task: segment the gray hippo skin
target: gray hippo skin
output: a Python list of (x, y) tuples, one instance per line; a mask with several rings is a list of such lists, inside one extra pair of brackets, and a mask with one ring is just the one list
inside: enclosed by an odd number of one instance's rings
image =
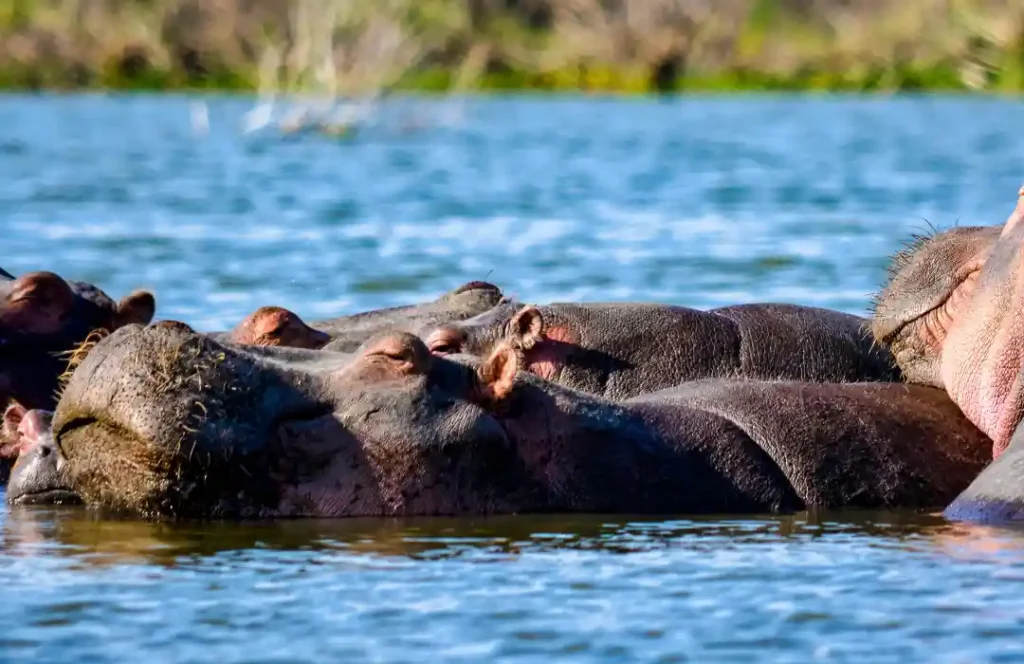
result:
[(420, 335), (434, 354), (466, 353), (484, 358), (497, 344), (507, 341), (521, 351), (522, 368), (554, 382), (608, 398), (628, 398), (698, 379), (713, 378), (787, 379), (814, 382), (899, 381), (900, 375), (886, 347), (871, 340), (866, 319), (826, 309), (786, 304), (748, 304), (703, 311), (683, 307), (640, 303), (613, 303), (557, 304), (523, 307), (507, 301), (488, 312), (462, 322), (448, 324)]
[(231, 347), (179, 328), (129, 326), (98, 343), (71, 377), (55, 413), (53, 431), (70, 483), (88, 505), (150, 517), (236, 518), (455, 515), (538, 512), (727, 513), (799, 510), (814, 507), (919, 507), (944, 505), (974, 478), (988, 458), (990, 441), (965, 419), (940, 389), (891, 383), (836, 384), (709, 380), (621, 402), (588, 395), (519, 371), (519, 351), (501, 345), (487, 358), (435, 356), (412, 334), (390, 332), (369, 339), (353, 356), (293, 349)]
[(944, 516), (952, 520), (994, 524), (1007, 523), (1024, 523), (1024, 427), (1018, 427), (1006, 451), (984, 469), (965, 491), (956, 498), (944, 511)]
[(495, 285), (481, 281), (474, 281), (462, 285), (431, 302), (372, 311), (358, 314), (311, 322), (310, 326), (331, 336), (331, 342), (325, 347), (329, 350), (352, 352), (373, 335), (389, 330), (417, 333), (423, 329), (454, 321), (460, 321), (490, 310), (504, 300), (501, 290)]

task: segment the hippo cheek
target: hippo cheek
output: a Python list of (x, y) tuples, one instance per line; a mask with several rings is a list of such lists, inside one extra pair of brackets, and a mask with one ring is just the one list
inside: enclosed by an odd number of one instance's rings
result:
[(519, 490), (516, 456), (501, 425), (481, 409), (468, 403), (445, 403), (440, 399), (429, 399), (411, 411), (377, 404), (360, 404), (349, 409), (342, 419), (352, 438), (359, 441), (359, 453), (350, 448), (336, 458), (335, 472), (341, 479), (336, 482), (336, 503), (347, 503), (339, 508), (349, 515), (371, 514), (386, 515), (452, 515), (493, 510), (493, 506)]
[(305, 421), (290, 422), (280, 427), (272, 443), (271, 477), (280, 481), (280, 498), (277, 513), (282, 516), (314, 516), (331, 517), (375, 515), (382, 513), (383, 502), (377, 477), (367, 456), (365, 446), (332, 415)]

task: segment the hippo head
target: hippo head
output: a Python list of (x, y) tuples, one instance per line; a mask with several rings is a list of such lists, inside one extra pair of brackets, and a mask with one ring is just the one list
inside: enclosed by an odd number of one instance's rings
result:
[(151, 293), (143, 291), (134, 292), (117, 303), (96, 287), (82, 282), (68, 281), (51, 272), (32, 272), (13, 279), (8, 274), (0, 275), (0, 407), (13, 398), (28, 408), (52, 408), (58, 379), (67, 362), (59, 356), (76, 348), (95, 330), (112, 330), (130, 323), (148, 323), (154, 314), (155, 300)]
[(388, 330), (403, 331), (415, 334), (448, 322), (464, 320), (490, 310), (507, 300), (498, 286), (482, 281), (472, 281), (462, 285), (432, 301), (419, 304), (402, 306), (365, 312), (337, 318), (312, 322), (311, 326), (328, 334), (332, 340), (325, 348), (333, 351), (351, 352), (373, 335)]
[(429, 350), (436, 355), (444, 355), (467, 354), (477, 356), (485, 356), (499, 343), (510, 337), (518, 320), (517, 315), (520, 305), (511, 299), (503, 299), (490, 310), (462, 321), (453, 321), (424, 331), (422, 336)]
[(6, 409), (3, 420), (3, 428), (7, 442), (3, 449), (16, 458), (7, 488), (7, 501), (12, 504), (74, 504), (82, 502), (70, 487), (70, 480), (65, 473), (66, 463), (59, 454), (52, 435), (52, 411), (28, 410), (14, 402)]
[(874, 303), (871, 330), (876, 340), (890, 348), (907, 382), (943, 387), (940, 367), (942, 351), (951, 327), (973, 294), (982, 267), (1000, 233), (1000, 227), (961, 227), (917, 239), (894, 257), (889, 269), (889, 281)]
[(281, 307), (266, 306), (258, 309), (244, 319), (228, 336), (227, 340), (238, 344), (264, 346), (283, 346), (299, 348), (318, 349), (326, 345), (331, 339), (328, 335), (307, 325), (297, 314)]
[(513, 445), (495, 413), (512, 406), (507, 398), (517, 374), (516, 353), (504, 349), (482, 363), (470, 357), (448, 358), (434, 357), (417, 337), (401, 332), (386, 332), (369, 339), (353, 356), (325, 351), (230, 346), (204, 336), (172, 328), (128, 326), (100, 341), (69, 380), (55, 414), (53, 432), (75, 489), (87, 503), (148, 516), (237, 517), (395, 515), (423, 515), (512, 512), (543, 506), (544, 492), (525, 469), (520, 446)]

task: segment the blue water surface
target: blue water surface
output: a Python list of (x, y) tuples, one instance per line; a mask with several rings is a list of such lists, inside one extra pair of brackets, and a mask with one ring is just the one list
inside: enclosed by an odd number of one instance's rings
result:
[[(144, 286), (157, 293), (160, 318), (181, 319), (201, 329), (226, 329), (259, 305), (278, 304), (313, 319), (431, 298), (468, 280), (487, 279), (526, 301), (649, 300), (703, 307), (750, 301), (789, 301), (864, 314), (885, 276), (887, 258), (914, 234), (959, 225), (1002, 223), (1024, 178), (1023, 103), (977, 98), (730, 97), (653, 100), (491, 98), (470, 100), (390, 100), (354, 137), (243, 135), (239, 124), (252, 99), (207, 97), (209, 132), (193, 124), (199, 97), (73, 95), (0, 97), (0, 266), (15, 273), (41, 268), (97, 283), (115, 297)], [(848, 513), (668, 521), (612, 516), (434, 520), (307, 521), (254, 524), (155, 524), (104, 518), (83, 509), (22, 508), (0, 512), (0, 660), (41, 662), (532, 661), (1024, 662), (1024, 533), (949, 524), (934, 514)]]

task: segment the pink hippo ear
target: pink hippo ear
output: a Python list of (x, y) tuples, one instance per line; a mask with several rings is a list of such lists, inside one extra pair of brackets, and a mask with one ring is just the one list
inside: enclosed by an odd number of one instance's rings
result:
[(27, 411), (21, 404), (15, 401), (11, 401), (3, 416), (3, 420), (2, 429), (0, 429), (0, 458), (12, 458), (17, 456), (20, 442), (19, 428), (24, 418)]
[(115, 328), (119, 328), (131, 324), (148, 325), (154, 317), (156, 305), (154, 295), (147, 291), (140, 290), (123, 297), (117, 305), (117, 309), (114, 320)]
[(1019, 190), (1017, 203), (1015, 207), (1004, 224), (1003, 231), (1001, 235), (1005, 236), (1011, 232), (1019, 225), (1024, 222), (1024, 185)]
[(526, 305), (513, 316), (510, 326), (511, 340), (525, 350), (529, 350), (542, 339), (544, 332), (544, 322), (543, 317), (539, 309), (532, 305)]
[(492, 353), (480, 366), (477, 372), (479, 382), (478, 397), (484, 406), (491, 406), (496, 404), (509, 396), (513, 390), (519, 362), (516, 352), (510, 346), (501, 344)]

